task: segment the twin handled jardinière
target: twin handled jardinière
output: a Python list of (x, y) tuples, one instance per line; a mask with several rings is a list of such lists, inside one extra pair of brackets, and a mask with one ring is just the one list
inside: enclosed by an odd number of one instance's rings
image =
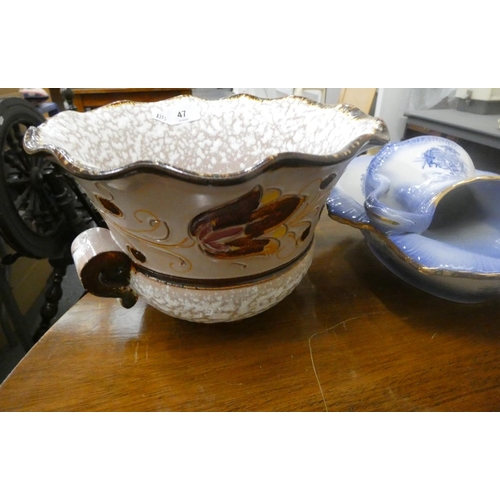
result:
[(351, 159), (369, 147), (385, 144), (389, 139), (386, 124), (348, 105), (320, 105), (298, 96), (264, 101), (243, 94), (210, 102), (190, 96), (181, 96), (157, 103), (120, 102), (86, 113), (62, 112), (41, 126), (27, 130), (24, 143), (26, 151), (50, 153), (73, 176), (103, 216), (109, 229), (93, 228), (79, 235), (74, 242), (72, 250), (76, 266), (85, 287), (95, 295), (120, 297), (124, 306), (131, 306), (140, 295), (151, 305), (170, 315), (192, 321), (207, 322), (233, 321), (254, 315), (276, 304), (296, 287), (310, 266), (313, 253), (314, 231), (326, 198)]

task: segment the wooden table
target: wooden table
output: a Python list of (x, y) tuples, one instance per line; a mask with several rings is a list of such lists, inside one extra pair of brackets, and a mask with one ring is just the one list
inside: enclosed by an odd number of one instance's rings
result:
[(326, 411), (500, 411), (500, 316), (497, 302), (472, 305), (455, 304), (433, 297), (411, 287), (390, 273), (370, 253), (359, 231), (331, 220), (324, 214), (317, 231), (315, 260), (307, 276), (291, 295), (275, 307), (255, 317), (234, 324), (212, 325), (194, 324), (167, 317), (141, 301), (131, 310), (122, 309), (114, 299), (101, 299), (87, 295), (57, 322), (21, 362), (0, 388), (0, 409), (10, 411)]
[(191, 89), (185, 88), (92, 88), (73, 88), (74, 97), (73, 102), (78, 111), (83, 111), (121, 100), (130, 100), (142, 102), (153, 102), (162, 100), (179, 95), (191, 94)]

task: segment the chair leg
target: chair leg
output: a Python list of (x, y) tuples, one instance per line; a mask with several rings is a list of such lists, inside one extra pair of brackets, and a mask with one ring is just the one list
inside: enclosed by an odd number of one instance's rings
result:
[(13, 295), (10, 284), (7, 278), (3, 264), (0, 264), (0, 298), (5, 307), (14, 331), (14, 335), (10, 335), (9, 328), (4, 331), (8, 339), (9, 343), (12, 347), (16, 345), (18, 340), (20, 342), (25, 352), (29, 351), (33, 345), (33, 341), (29, 338), (28, 329), (25, 320)]
[(45, 294), (45, 302), (40, 311), (40, 313), (42, 320), (38, 328), (35, 332), (32, 341), (37, 342), (46, 332), (50, 328), (52, 319), (57, 315), (59, 302), (62, 297), (63, 293), (61, 284), (66, 273), (68, 263), (66, 259), (56, 259), (49, 261), (53, 268), (50, 285), (48, 287)]

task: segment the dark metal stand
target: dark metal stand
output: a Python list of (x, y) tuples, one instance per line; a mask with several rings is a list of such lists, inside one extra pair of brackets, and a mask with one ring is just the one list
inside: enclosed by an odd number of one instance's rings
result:
[[(0, 129), (5, 136), (0, 153), (0, 173), (3, 177), (4, 195), (2, 199), (0, 234), (17, 253), (3, 257), (0, 267), (0, 297), (9, 318), (14, 334), (7, 328), (6, 334), (11, 345), (18, 339), (26, 351), (45, 334), (57, 313), (62, 295), (62, 283), (68, 265), (72, 264), (71, 244), (75, 237), (88, 228), (96, 225), (106, 227), (101, 217), (71, 177), (66, 174), (62, 168), (42, 156), (36, 155), (31, 157), (25, 153), (22, 147), (23, 127), (39, 125), (45, 119), (21, 100), (15, 99), (2, 104)], [(45, 302), (40, 311), (41, 322), (31, 340), (24, 319), (10, 289), (6, 266), (13, 263), (20, 256), (48, 259), (53, 269), (45, 295)], [(62, 94), (66, 101), (69, 109), (74, 109), (72, 89), (63, 89)], [(30, 203), (24, 209), (22, 205), (29, 199)]]

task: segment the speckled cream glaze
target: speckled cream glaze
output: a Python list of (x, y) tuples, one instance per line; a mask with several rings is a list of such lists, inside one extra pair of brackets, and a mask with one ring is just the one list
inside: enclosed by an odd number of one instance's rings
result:
[[(347, 148), (360, 137), (386, 134), (385, 123), (368, 117), (355, 108), (346, 105), (322, 106), (303, 98), (292, 96), (280, 99), (260, 100), (243, 94), (232, 98), (210, 101), (190, 96), (182, 96), (155, 103), (142, 103), (126, 102), (105, 106), (91, 112), (81, 113), (69, 111), (61, 113), (28, 134), (24, 146), (32, 152), (38, 150), (58, 150), (75, 168), (90, 174), (110, 172), (138, 162), (148, 162), (167, 165), (202, 176), (221, 176), (244, 172), (270, 157), (284, 152), (321, 156), (337, 154)], [(184, 108), (192, 109), (200, 118), (194, 121), (171, 125), (158, 120), (156, 116), (166, 116)]]
[[(137, 272), (132, 273), (130, 287), (153, 306), (170, 315), (192, 321), (211, 322), (233, 321), (257, 314), (276, 304), (297, 286), (311, 262), (314, 231), (329, 192), (342, 174), (349, 160), (370, 146), (386, 144), (390, 137), (384, 123), (349, 105), (321, 105), (293, 95), (282, 99), (263, 100), (239, 94), (227, 99), (209, 101), (189, 96), (182, 96), (155, 103), (115, 103), (87, 113), (62, 112), (38, 127), (30, 127), (24, 137), (24, 148), (29, 153), (49, 152), (76, 180), (105, 219), (115, 243), (109, 250), (127, 255)], [(178, 115), (189, 120), (175, 122)], [(206, 288), (215, 282), (220, 288)]]
[(313, 253), (312, 247), (299, 262), (278, 276), (249, 285), (230, 288), (214, 289), (201, 289), (185, 288), (173, 285), (169, 285), (134, 271), (131, 276), (130, 285), (147, 303), (168, 315), (193, 322), (208, 323), (231, 322), (254, 316), (274, 306), (292, 292), (300, 282), (311, 265)]

